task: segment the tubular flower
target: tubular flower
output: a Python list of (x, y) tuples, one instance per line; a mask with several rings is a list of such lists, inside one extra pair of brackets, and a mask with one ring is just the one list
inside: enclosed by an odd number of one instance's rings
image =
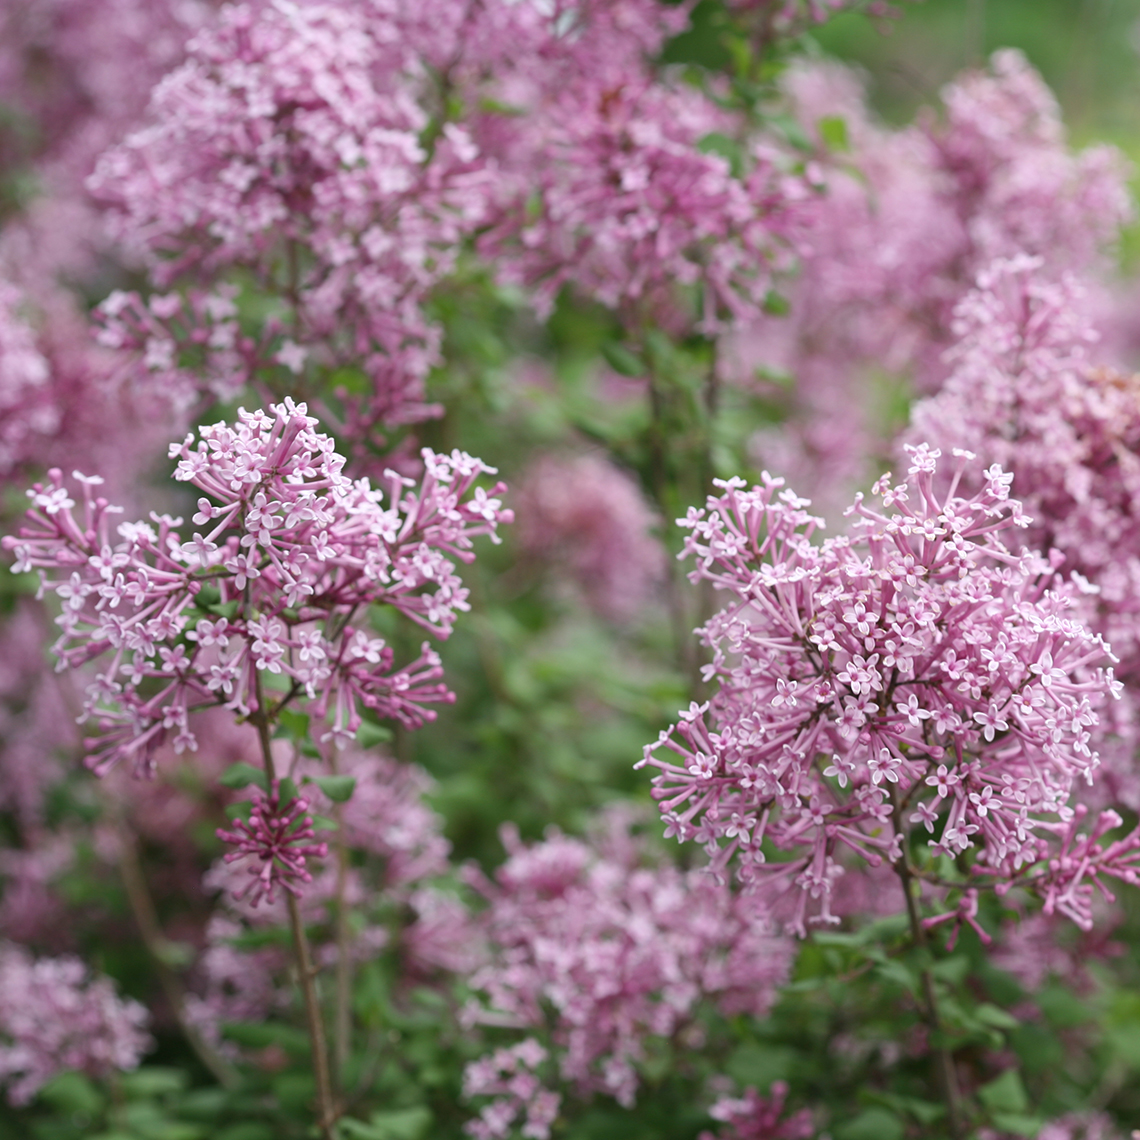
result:
[[(680, 522), (690, 531), (684, 551), (698, 563), (689, 578), (709, 581), (733, 598), (700, 632), (713, 657), (704, 674), (720, 683), (712, 702), (691, 708), (644, 753), (669, 834), (706, 845), (718, 875), (736, 855), (739, 876), (749, 887), (771, 894), (791, 891), (790, 927), (803, 933), (810, 901), (819, 910), (812, 921), (834, 921), (830, 904), (842, 848), (877, 866), (883, 859), (898, 860), (912, 831), (932, 855), (970, 856), (975, 870), (1002, 885), (1044, 874), (1059, 820), (1071, 820), (1070, 794), (1077, 780), (1091, 780), (1099, 761), (1089, 742), (1105, 700), (1119, 691), (1104, 642), (1067, 616), (1072, 593), (1038, 554), (1010, 552), (1003, 535), (1028, 523), (1009, 491), (1010, 477), (993, 465), (972, 498), (934, 491), (938, 451), (913, 446), (908, 482), (894, 487), (886, 475), (875, 486), (876, 504), (856, 498), (852, 533), (812, 545), (808, 540), (819, 523), (777, 478), (747, 491), (739, 478), (719, 483), (722, 493)], [(1082, 911), (1062, 891), (1055, 904), (1081, 922)], [(972, 455), (959, 453), (959, 475)], [(1114, 852), (1115, 867), (1131, 874)]]
[(447, 637), (468, 596), (451, 560), (472, 561), (472, 539), (513, 518), (496, 496), (504, 486), (474, 487), (478, 475), (493, 470), (466, 454), (422, 452), (426, 470), (420, 487), (389, 470), (386, 491), (342, 474), (343, 460), (303, 406), (287, 400), (269, 411), (240, 412), (238, 425), (215, 424), (171, 447), (178, 479), (202, 490), (188, 537), (180, 519), (152, 514), (149, 522), (121, 523), (111, 531), (116, 510), (94, 492), (101, 480), (76, 475), (82, 487), (80, 512), (58, 469), (29, 493), (34, 503), (20, 537), (3, 540), (16, 553), (16, 570), (36, 568), (63, 605), (56, 651), (61, 669), (109, 656), (87, 689), (83, 718), (99, 730), (88, 742), (88, 765), (101, 774), (125, 757), (145, 771), (158, 744), (170, 737), (177, 752), (197, 747), (187, 718), (195, 709), (218, 703), (244, 716), (259, 708), (261, 683), (269, 677), (286, 690), (281, 702), (300, 698), (326, 727), (324, 738), (346, 743), (361, 725), (361, 706), (415, 728), (434, 715), (424, 705), (454, 699), (443, 684), (439, 656), (425, 643), (417, 660), (396, 668), (391, 648), (358, 624), (369, 605), (386, 604), (439, 637)]

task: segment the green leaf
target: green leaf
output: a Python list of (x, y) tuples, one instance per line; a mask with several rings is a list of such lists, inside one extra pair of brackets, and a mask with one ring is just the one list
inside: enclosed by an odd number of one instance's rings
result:
[(310, 1044), (308, 1036), (303, 1030), (277, 1023), (232, 1022), (223, 1024), (223, 1036), (247, 1048), (262, 1049), (275, 1044), (294, 1056), (304, 1057), (310, 1054)]
[(60, 1111), (75, 1115), (93, 1117), (102, 1110), (104, 1099), (97, 1087), (85, 1075), (75, 1072), (64, 1072), (55, 1077), (39, 1090), (38, 1097)]
[(368, 1123), (347, 1119), (339, 1121), (337, 1127), (338, 1140), (424, 1140), (432, 1123), (432, 1112), (424, 1105), (404, 1109), (374, 1113)]
[(992, 1111), (1013, 1114), (1025, 1114), (1031, 1106), (1017, 1069), (1008, 1069), (997, 1078), (978, 1089), (978, 1096), (984, 1105)]
[(393, 738), (393, 733), (386, 727), (363, 721), (356, 733), (356, 740), (362, 749), (370, 749), (382, 743), (389, 743)]
[(341, 775), (313, 776), (309, 782), (318, 786), (325, 795), (335, 803), (345, 803), (352, 797), (357, 781), (355, 777)]
[(646, 372), (646, 366), (636, 355), (623, 346), (614, 342), (606, 342), (601, 347), (601, 353), (609, 365), (618, 373), (625, 376), (635, 378), (643, 377)]
[(832, 1131), (835, 1140), (903, 1140), (905, 1133), (904, 1123), (897, 1114), (881, 1107), (870, 1107), (854, 1118), (836, 1126)]
[(264, 771), (244, 762), (238, 762), (229, 767), (219, 778), (219, 782), (224, 786), (233, 789), (239, 789), (253, 784), (268, 792), (268, 781)]
[(214, 1134), (214, 1140), (275, 1140), (277, 1134), (270, 1125), (260, 1122), (244, 1122), (227, 1126)]
[(846, 120), (839, 116), (825, 116), (820, 119), (817, 125), (821, 139), (828, 149), (834, 152), (846, 152), (851, 148)]
[(179, 1092), (188, 1085), (188, 1075), (181, 1070), (169, 1067), (149, 1066), (128, 1073), (124, 1073), (120, 1079), (122, 1089), (128, 1098), (153, 1098)]
[(778, 316), (783, 316), (789, 313), (791, 307), (789, 301), (779, 293), (773, 290), (769, 290), (763, 302), (763, 311), (769, 315)]
[(1043, 1126), (1043, 1119), (1022, 1114), (1006, 1113), (995, 1113), (992, 1120), (1003, 1132), (1024, 1137), (1036, 1137)]
[(1020, 1024), (1017, 1019), (1004, 1010), (990, 1003), (980, 1003), (974, 1012), (977, 1019), (984, 1024), (995, 1028), (1009, 1030), (1016, 1029)]

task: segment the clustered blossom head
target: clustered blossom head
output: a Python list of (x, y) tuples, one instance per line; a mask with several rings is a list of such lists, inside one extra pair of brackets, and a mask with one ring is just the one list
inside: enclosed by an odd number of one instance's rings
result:
[[(931, 855), (972, 856), (974, 872), (1002, 885), (1033, 874), (1050, 904), (1082, 924), (1089, 922), (1088, 895), (1104, 873), (1134, 880), (1137, 837), (1100, 849), (1101, 826), (1090, 836), (1075, 834), (1080, 818), (1067, 804), (1075, 784), (1093, 779), (1099, 759), (1089, 745), (1100, 707), (1120, 688), (1105, 663), (1107, 646), (1067, 615), (1071, 593), (1040, 556), (1009, 551), (1003, 535), (1026, 525), (1019, 502), (1009, 499), (1010, 476), (991, 466), (972, 498), (934, 490), (939, 451), (912, 447), (908, 482), (894, 486), (886, 475), (875, 486), (876, 504), (856, 499), (852, 532), (813, 546), (809, 539), (819, 523), (777, 478), (749, 490), (739, 478), (719, 483), (723, 492), (679, 522), (689, 530), (685, 551), (697, 561), (691, 580), (708, 580), (732, 599), (700, 632), (714, 656), (704, 675), (720, 685), (710, 704), (692, 707), (645, 752), (669, 835), (705, 845), (719, 874), (735, 854), (741, 880), (767, 897), (789, 891), (791, 928), (803, 933), (810, 903), (818, 921), (832, 921), (831, 900), (844, 850), (873, 864), (898, 860), (911, 833), (925, 839)], [(785, 857), (768, 861), (766, 843)], [(959, 472), (972, 457), (958, 456)]]
[[(196, 286), (150, 299), (115, 297), (104, 308), (104, 343), (137, 350), (154, 378), (187, 389), (211, 388), (234, 394), (258, 371), (289, 381), (313, 366), (362, 368), (372, 385), (365, 419), (391, 425), (414, 422), (441, 410), (425, 403), (423, 381), (438, 355), (439, 334), (422, 311), (425, 294), (452, 267), (464, 236), (482, 219), (486, 172), (464, 128), (454, 122), (432, 123), (433, 79), (400, 18), (399, 6), (332, 1), (300, 5), (256, 1), (226, 6), (189, 44), (187, 62), (157, 85), (146, 125), (102, 158), (90, 187), (108, 205), (121, 240), (144, 257), (159, 289), (186, 282), (192, 271)], [(242, 330), (225, 289), (200, 284), (224, 279), (236, 269), (249, 271), (274, 302), (274, 313), (257, 328)]]
[(988, 265), (954, 312), (953, 371), (940, 393), (914, 405), (908, 438), (925, 439), (941, 447), (963, 446), (1014, 474), (1017, 491), (1033, 521), (1026, 534), (1033, 546), (1062, 558), (1061, 569), (1084, 583), (1081, 618), (1112, 645), (1126, 697), (1100, 727), (1098, 741), (1105, 767), (1104, 787), (1111, 801), (1140, 807), (1140, 786), (1135, 769), (1136, 719), (1130, 687), (1140, 674), (1140, 483), (1140, 386), (1134, 378), (1091, 365), (1097, 337), (1089, 318), (1086, 293), (1072, 276), (1051, 277), (1041, 258), (1013, 257)]
[(75, 957), (35, 958), (19, 945), (0, 942), (0, 1082), (7, 1084), (10, 1102), (18, 1105), (28, 1103), (39, 1089), (61, 1071), (79, 1071), (94, 1077), (107, 1077), (113, 1072), (134, 1069), (152, 1044), (145, 1030), (148, 1014), (139, 1003), (118, 996), (109, 978), (91, 976), (86, 966)]
[[(178, 751), (197, 747), (188, 716), (196, 708), (219, 703), (243, 716), (255, 710), (266, 713), (303, 694), (315, 719), (327, 723), (323, 738), (347, 744), (362, 723), (361, 708), (416, 728), (433, 714), (424, 704), (449, 699), (438, 656), (426, 643), (415, 662), (396, 668), (391, 648), (367, 631), (367, 607), (384, 603), (438, 636), (446, 637), (467, 596), (450, 557), (471, 562), (473, 536), (494, 535), (498, 523), (512, 518), (495, 495), (473, 485), (486, 466), (461, 452), (446, 456), (423, 449), (425, 472), (421, 485), (388, 471), (386, 492), (343, 475), (343, 460), (303, 406), (289, 400), (266, 411), (241, 412), (236, 427), (218, 423), (171, 447), (176, 479), (200, 489), (192, 536), (184, 537), (181, 520), (152, 514), (151, 521), (114, 525), (115, 509), (96, 494), (100, 479), (80, 476), (82, 506), (79, 513), (58, 469), (29, 493), (34, 504), (19, 538), (5, 537), (20, 570), (37, 569), (62, 604), (57, 652), (62, 669), (110, 655), (88, 689), (83, 715), (98, 731), (89, 742), (88, 764), (100, 773), (127, 757), (145, 772), (156, 747), (169, 737)], [(263, 689), (271, 681), (281, 692), (267, 698)]]
[(519, 544), (525, 552), (545, 561), (571, 578), (594, 609), (612, 620), (629, 620), (647, 602), (664, 575), (666, 552), (650, 532), (656, 519), (632, 477), (600, 456), (585, 455), (567, 459), (545, 456), (536, 461), (519, 483), (517, 506)]
[(305, 866), (308, 858), (325, 858), (328, 844), (308, 842), (315, 839), (312, 817), (306, 814), (310, 803), (303, 796), (281, 804), (280, 782), (273, 779), (268, 796), (255, 789), (249, 820), (235, 819), (233, 830), (217, 829), (218, 838), (236, 846), (237, 850), (227, 853), (224, 858), (227, 863), (241, 862), (252, 878), (236, 894), (237, 899), (247, 896), (254, 907), (263, 899), (272, 904), (279, 886), (295, 896), (302, 894), (302, 884), (312, 883), (312, 876)]
[[(471, 1010), (472, 1020), (545, 1034), (558, 1059), (560, 1075), (582, 1094), (604, 1092), (628, 1107), (633, 1103), (639, 1081), (637, 1070), (648, 1036), (670, 1037), (692, 1026), (696, 1006), (704, 997), (726, 1014), (765, 1014), (790, 965), (791, 943), (773, 933), (762, 910), (699, 873), (641, 864), (644, 851), (617, 822), (610, 839), (597, 847), (557, 834), (534, 846), (523, 845), (509, 828), (503, 834), (510, 855), (492, 883), (474, 879), (490, 904), (481, 921), (492, 959), (470, 979), (483, 1004)], [(479, 1137), (506, 1136), (505, 1130), (475, 1132)], [(484, 1126), (499, 1115), (493, 1108), (481, 1117)]]
[[(756, 440), (760, 462), (797, 478), (796, 487), (820, 502), (841, 480), (850, 488), (859, 483), (876, 445), (887, 450), (864, 377), (885, 370), (914, 379), (921, 391), (935, 391), (945, 379), (954, 307), (995, 257), (1042, 256), (1050, 280), (1068, 271), (1093, 287), (1107, 271), (1106, 252), (1132, 214), (1125, 164), (1117, 150), (1101, 146), (1078, 152), (1068, 146), (1055, 99), (1018, 51), (995, 53), (987, 69), (968, 72), (942, 92), (943, 112), (900, 130), (887, 129), (870, 115), (860, 80), (834, 63), (792, 64), (783, 81), (791, 111), (813, 141), (824, 190), (804, 202), (801, 272), (786, 286), (791, 312), (740, 333), (727, 358), (737, 358), (729, 372), (742, 383), (752, 383), (758, 365), (796, 377), (791, 417), (783, 432)], [(827, 131), (840, 119), (844, 125), (846, 145), (835, 147)]]
[(810, 1140), (816, 1134), (810, 1110), (802, 1109), (789, 1116), (785, 1116), (785, 1104), (789, 1089), (785, 1082), (777, 1081), (770, 1087), (769, 1097), (761, 1097), (755, 1088), (748, 1088), (742, 1097), (722, 1097), (710, 1108), (709, 1115), (723, 1123), (724, 1128), (715, 1134), (705, 1131), (698, 1140)]
[[(733, 322), (758, 316), (771, 289), (774, 270), (790, 267), (800, 203), (813, 192), (807, 182), (782, 166), (775, 146), (752, 148), (747, 177), (737, 177), (724, 156), (702, 152), (698, 145), (703, 136), (731, 130), (724, 114), (696, 91), (672, 90), (645, 77), (608, 87), (593, 74), (555, 96), (528, 125), (538, 136), (516, 200), (508, 201), (493, 229), (481, 240), (481, 251), (498, 261), (503, 279), (526, 286), (541, 313), (548, 313), (565, 283), (612, 308), (685, 332), (694, 326), (711, 335)], [(696, 303), (682, 301), (677, 286), (700, 288)]]
[(1071, 278), (1050, 279), (1040, 258), (1016, 257), (998, 260), (984, 270), (954, 313), (953, 371), (940, 393), (915, 405), (909, 437), (928, 439), (936, 445), (966, 447), (1013, 473), (1019, 495), (1034, 520), (1027, 533), (1034, 546), (1063, 554), (1065, 571), (1078, 571), (1091, 585), (1092, 625), (1109, 640), (1121, 661), (1120, 676), (1128, 681), (1140, 665), (1140, 539), (1136, 521), (1140, 499), (1140, 386), (1135, 379), (1092, 366), (1092, 346), (1097, 342), (1079, 285)]
[(464, 1098), (493, 1097), (491, 1102), (482, 1107), (479, 1117), (465, 1124), (465, 1131), (477, 1140), (498, 1140), (509, 1135), (512, 1127), (522, 1117), (526, 1118), (521, 1130), (522, 1136), (536, 1140), (548, 1140), (561, 1104), (561, 1096), (545, 1087), (536, 1072), (549, 1056), (548, 1051), (532, 1037), (513, 1046), (499, 1049), (467, 1066), (464, 1073), (463, 1090)]

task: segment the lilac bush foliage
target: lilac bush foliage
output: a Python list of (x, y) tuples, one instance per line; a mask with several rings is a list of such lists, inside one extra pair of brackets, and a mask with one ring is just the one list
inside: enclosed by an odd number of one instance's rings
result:
[(512, 517), (491, 492), (473, 485), (486, 466), (467, 455), (423, 453), (426, 472), (421, 487), (389, 472), (387, 493), (343, 475), (343, 460), (303, 406), (288, 401), (266, 412), (241, 413), (236, 429), (220, 422), (170, 448), (178, 463), (175, 478), (201, 489), (193, 536), (185, 540), (167, 515), (111, 528), (115, 510), (94, 492), (100, 480), (82, 476), (82, 520), (58, 470), (31, 492), (30, 526), (4, 544), (16, 552), (17, 568), (55, 572), (43, 582), (64, 603), (56, 652), (63, 667), (75, 667), (109, 652), (112, 660), (88, 687), (84, 715), (98, 730), (88, 743), (88, 766), (101, 773), (127, 757), (144, 772), (156, 747), (170, 735), (177, 751), (196, 748), (189, 712), (216, 702), (244, 716), (261, 711), (265, 677), (279, 678), (287, 685), (279, 706), (303, 692), (315, 717), (327, 723), (325, 738), (348, 743), (362, 722), (360, 706), (416, 727), (431, 715), (425, 704), (449, 699), (437, 655), (426, 643), (416, 661), (395, 669), (392, 649), (358, 623), (369, 605), (386, 604), (436, 635), (446, 637), (467, 596), (448, 555), (470, 562), (472, 539)]
[[(609, 834), (595, 846), (557, 833), (529, 847), (509, 828), (502, 833), (509, 857), (490, 882), (473, 872), (472, 880), (490, 904), (480, 922), (490, 949), (490, 962), (470, 977), (480, 1002), (468, 1011), (472, 1021), (535, 1033), (545, 1030), (561, 1076), (580, 1095), (602, 1091), (627, 1107), (634, 1103), (647, 1036), (700, 1040), (695, 1007), (704, 998), (726, 1014), (765, 1014), (790, 966), (792, 943), (776, 934), (762, 908), (709, 881), (701, 872), (644, 864), (645, 846), (630, 834), (628, 821), (615, 814), (609, 821)], [(520, 1108), (516, 1101), (492, 1101), (469, 1130), (478, 1138), (501, 1137)], [(494, 1054), (468, 1071), (467, 1086), (472, 1094), (487, 1095), (505, 1070), (505, 1055)]]
[[(1121, 822), (1113, 812), (1104, 814), (1090, 836), (1078, 831), (1082, 816), (1067, 804), (1077, 782), (1091, 781), (1099, 760), (1089, 744), (1102, 707), (1118, 690), (1104, 642), (1068, 616), (1072, 591), (1040, 556), (1008, 549), (1003, 534), (1026, 526), (1020, 503), (1009, 498), (1010, 477), (993, 465), (971, 498), (935, 490), (938, 452), (923, 445), (912, 448), (907, 483), (895, 485), (885, 475), (875, 486), (876, 503), (855, 500), (853, 534), (810, 544), (819, 523), (777, 478), (749, 490), (739, 478), (719, 483), (723, 493), (684, 518), (693, 581), (706, 580), (735, 597), (701, 631), (713, 657), (704, 674), (720, 685), (710, 704), (694, 705), (645, 752), (668, 834), (705, 844), (720, 875), (735, 855), (740, 879), (768, 899), (790, 891), (789, 926), (803, 935), (807, 921), (829, 922), (842, 849), (872, 863), (900, 861), (912, 836), (951, 861), (970, 852), (975, 874), (1005, 888), (1014, 881), (1034, 882), (1054, 908), (1087, 925), (1093, 885), (1106, 875), (1135, 882), (1140, 835), (1100, 848), (1095, 840)], [(768, 859), (765, 840), (781, 857)], [(959, 455), (959, 472), (972, 457)]]
[(148, 1014), (139, 1003), (119, 997), (110, 978), (93, 976), (80, 960), (71, 956), (37, 959), (16, 944), (0, 943), (0, 1081), (8, 1086), (8, 1098), (15, 1104), (26, 1104), (44, 1084), (63, 1071), (75, 1071), (98, 1077), (135, 1068), (152, 1043), (146, 1029)]

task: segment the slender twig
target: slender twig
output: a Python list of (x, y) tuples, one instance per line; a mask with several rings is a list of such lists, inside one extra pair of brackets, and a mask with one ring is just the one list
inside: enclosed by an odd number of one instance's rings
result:
[[(932, 972), (924, 965), (921, 971), (921, 978), (925, 1008), (922, 1012), (932, 1039), (932, 1050), (947, 1111), (949, 1132), (952, 1140), (961, 1140), (965, 1135), (961, 1095), (952, 1053), (945, 1045)], [(916, 949), (925, 952), (928, 948), (928, 942), (918, 909), (918, 904), (914, 891), (915, 879), (911, 870), (908, 851), (905, 844), (905, 831), (901, 828), (899, 798), (892, 787), (896, 832), (904, 837), (901, 855), (895, 865), (904, 894), (913, 943)]]
[[(334, 818), (336, 823), (335, 844), (336, 861), (335, 908), (334, 916), (337, 953), (335, 985), (334, 1036), (334, 1061), (338, 1082), (343, 1093), (345, 1085), (345, 1070), (351, 1051), (351, 992), (352, 980), (351, 943), (346, 896), (348, 873), (348, 853), (344, 831), (343, 805), (337, 802), (334, 806)], [(330, 759), (330, 768), (336, 775), (338, 751), (334, 745)]]
[[(318, 1124), (323, 1140), (333, 1140), (332, 1129), (338, 1114), (331, 1080), (323, 1020), (315, 984), (315, 972), (305, 928), (295, 896), (287, 891), (286, 898), (299, 983), (301, 987), (311, 1048), (318, 1103)], [(255, 691), (258, 709), (248, 717), (257, 729), (266, 774), (271, 782), (277, 777), (272, 752), (269, 721), (266, 715), (260, 676), (255, 674)]]

